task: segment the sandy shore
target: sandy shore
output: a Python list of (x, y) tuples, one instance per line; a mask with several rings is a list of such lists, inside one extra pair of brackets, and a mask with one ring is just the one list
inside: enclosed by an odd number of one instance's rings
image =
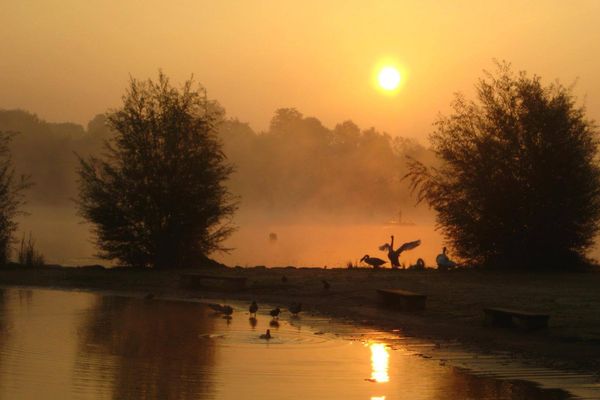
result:
[[(51, 287), (125, 292), (142, 295), (152, 293), (157, 297), (232, 299), (263, 302), (286, 307), (294, 302), (301, 302), (305, 309), (338, 318), (383, 329), (398, 329), (407, 334), (440, 341), (457, 341), (476, 351), (508, 351), (549, 367), (582, 370), (600, 375), (600, 273), (556, 273), (540, 275), (527, 273), (480, 271), (403, 271), (355, 269), (261, 268), (210, 269), (202, 272), (211, 275), (247, 277), (247, 289), (243, 291), (221, 290), (218, 283), (199, 289), (187, 288), (181, 275), (191, 271), (161, 271), (126, 269), (80, 268), (53, 268), (27, 269), (12, 267), (0, 269), (0, 284)], [(550, 314), (549, 330), (532, 332), (487, 327), (483, 325), (483, 307), (498, 306), (530, 310)], [(428, 295), (426, 311), (420, 314), (403, 313), (380, 307), (376, 288), (399, 288)], [(323, 288), (323, 279), (331, 284), (329, 291)]]

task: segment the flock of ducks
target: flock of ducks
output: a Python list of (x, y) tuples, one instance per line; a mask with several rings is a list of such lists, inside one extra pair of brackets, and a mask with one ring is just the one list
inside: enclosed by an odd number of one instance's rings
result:
[[(396, 249), (394, 249), (394, 237), (392, 234), (390, 244), (386, 243), (378, 248), (383, 251), (388, 250), (388, 258), (393, 268), (400, 268), (399, 257), (402, 252), (416, 248), (421, 244), (420, 240), (405, 243)], [(207, 303), (208, 307), (220, 314), (222, 314), (227, 318), (231, 318), (234, 311), (232, 306), (213, 303)], [(438, 255), (437, 260), (438, 268), (451, 268), (457, 265), (446, 256), (446, 248), (444, 248), (442, 254)], [(367, 254), (359, 260), (375, 268), (379, 268), (388, 262), (384, 260), (376, 257), (371, 257)], [(250, 316), (251, 323), (255, 326), (256, 322), (256, 317), (259, 307), (256, 301), (252, 301), (248, 309)], [(269, 315), (273, 318), (269, 325), (275, 327), (279, 326), (277, 321), (282, 311), (279, 306), (269, 311)], [(288, 307), (288, 311), (295, 317), (302, 311), (302, 303), (293, 303)], [(259, 338), (265, 340), (269, 340), (273, 338), (268, 328), (265, 333), (260, 335)], [(322, 280), (323, 290), (329, 290), (331, 285), (328, 281)], [(283, 276), (281, 279), (284, 284), (288, 281), (287, 277)]]
[[(234, 311), (232, 307), (228, 305), (223, 305), (215, 303), (207, 303), (208, 307), (217, 313), (222, 314), (227, 318), (230, 318)], [(272, 326), (279, 326), (277, 321), (282, 311), (280, 307), (276, 307), (268, 312), (273, 319), (270, 324)], [(302, 303), (293, 303), (288, 307), (288, 311), (296, 318), (302, 310)], [(255, 321), (256, 315), (259, 309), (259, 307), (256, 301), (252, 301), (248, 309), (250, 315), (250, 319)], [(265, 340), (269, 340), (273, 338), (269, 329), (267, 329), (265, 334), (261, 334), (258, 338)]]

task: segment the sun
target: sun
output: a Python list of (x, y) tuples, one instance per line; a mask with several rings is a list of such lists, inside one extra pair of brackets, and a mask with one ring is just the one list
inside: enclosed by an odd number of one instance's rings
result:
[(396, 90), (399, 86), (401, 82), (401, 76), (399, 71), (394, 67), (388, 66), (381, 69), (378, 74), (378, 80), (379, 86), (383, 89), (387, 91), (392, 91)]

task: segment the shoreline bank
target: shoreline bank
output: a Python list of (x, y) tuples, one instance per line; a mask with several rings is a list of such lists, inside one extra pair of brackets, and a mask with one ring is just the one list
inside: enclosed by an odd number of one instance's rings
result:
[[(404, 334), (433, 341), (458, 342), (465, 347), (481, 353), (508, 352), (536, 364), (552, 368), (588, 372), (600, 377), (600, 273), (555, 273), (542, 275), (526, 273), (482, 271), (404, 271), (357, 269), (279, 268), (234, 268), (201, 270), (205, 275), (246, 277), (248, 289), (236, 292), (218, 290), (218, 286), (199, 289), (187, 288), (181, 275), (199, 270), (161, 271), (120, 268), (105, 269), (100, 267), (73, 268), (49, 267), (30, 269), (11, 267), (0, 269), (0, 285), (76, 289), (143, 296), (151, 292), (156, 298), (196, 299), (214, 299), (263, 302), (286, 308), (294, 302), (302, 303), (305, 310), (357, 324), (383, 330), (398, 330)], [(548, 329), (534, 332), (485, 327), (483, 323), (483, 308), (494, 306), (533, 310), (551, 315)], [(398, 288), (428, 295), (426, 311), (419, 314), (404, 313), (380, 307), (376, 290), (381, 288)], [(329, 290), (324, 289), (323, 280), (330, 284)]]

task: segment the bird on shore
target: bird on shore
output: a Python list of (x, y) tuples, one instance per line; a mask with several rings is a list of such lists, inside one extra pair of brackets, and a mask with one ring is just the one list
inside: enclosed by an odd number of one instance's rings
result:
[(325, 280), (322, 280), (323, 288), (325, 290), (329, 290), (331, 286), (329, 282)]
[(249, 310), (250, 314), (254, 316), (255, 317), (259, 307), (258, 306), (256, 302), (256, 301), (253, 300), (250, 306), (249, 305)]
[(363, 261), (367, 264), (372, 266), (372, 267), (376, 269), (380, 267), (387, 262), (379, 258), (374, 257), (370, 257), (367, 253), (360, 261), (362, 262)]
[(302, 304), (300, 303), (294, 303), (288, 307), (289, 311), (291, 312), (293, 316), (297, 316), (302, 310)]
[(446, 270), (454, 268), (458, 265), (447, 256), (446, 251), (447, 253), (447, 248), (443, 247), (443, 252), (436, 257), (436, 261), (439, 270)]
[(274, 318), (278, 318), (279, 315), (281, 311), (279, 307), (275, 307), (277, 308), (271, 310), (270, 313), (270, 315)]
[(287, 283), (288, 281), (288, 279), (284, 274), (281, 278), (281, 282), (283, 283)]
[(392, 268), (396, 268), (400, 267), (399, 258), (400, 254), (405, 251), (413, 249), (417, 247), (421, 244), (420, 240), (413, 241), (402, 244), (400, 247), (394, 250), (394, 237), (395, 236), (391, 235), (391, 240), (390, 244), (386, 243), (378, 248), (383, 251), (388, 250), (388, 258), (392, 266)]
[(267, 329), (265, 334), (262, 334), (258, 337), (261, 339), (268, 340), (272, 338), (271, 334), (269, 329)]

